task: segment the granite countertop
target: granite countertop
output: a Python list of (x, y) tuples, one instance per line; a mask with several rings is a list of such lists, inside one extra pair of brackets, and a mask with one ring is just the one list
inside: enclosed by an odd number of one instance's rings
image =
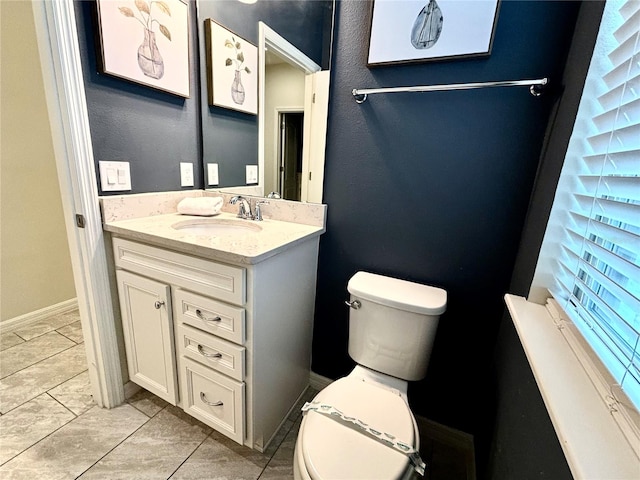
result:
[[(205, 258), (234, 263), (247, 264), (255, 264), (265, 260), (292, 246), (320, 235), (326, 231), (324, 227), (267, 219), (259, 222), (239, 219), (233, 214), (222, 212), (214, 217), (200, 217), (173, 213), (122, 220), (105, 222), (103, 229), (116, 236)], [(231, 235), (214, 236), (209, 234), (195, 234), (172, 228), (174, 224), (191, 220), (196, 221), (205, 220), (209, 218), (245, 222), (250, 226), (259, 226), (261, 231), (249, 230)]]

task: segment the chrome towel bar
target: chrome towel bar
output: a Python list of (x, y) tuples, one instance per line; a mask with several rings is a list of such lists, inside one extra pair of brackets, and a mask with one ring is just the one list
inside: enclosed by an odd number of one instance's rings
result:
[(416, 86), (364, 89), (353, 89), (352, 94), (358, 104), (362, 104), (370, 94), (387, 93), (414, 92), (422, 92), (475, 89), (490, 87), (499, 87), (528, 86), (531, 94), (536, 97), (541, 95), (542, 88), (549, 83), (547, 77), (541, 79), (509, 81), (480, 82), (474, 83), (449, 84), (420, 86)]

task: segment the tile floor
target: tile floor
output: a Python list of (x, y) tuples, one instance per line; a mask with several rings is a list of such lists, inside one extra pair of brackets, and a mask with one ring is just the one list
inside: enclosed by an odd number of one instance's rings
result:
[[(146, 391), (140, 390), (123, 405), (110, 410), (99, 408), (92, 401), (81, 329), (77, 311), (51, 317), (30, 326), (0, 336), (0, 476), (3, 480), (18, 479), (160, 479), (257, 480), (292, 479), (293, 450), (301, 416), (297, 408), (266, 452), (260, 453), (239, 445)], [(467, 452), (438, 440), (437, 430), (431, 439), (428, 424), (421, 426), (425, 460), (431, 465), (427, 479), (472, 480)]]

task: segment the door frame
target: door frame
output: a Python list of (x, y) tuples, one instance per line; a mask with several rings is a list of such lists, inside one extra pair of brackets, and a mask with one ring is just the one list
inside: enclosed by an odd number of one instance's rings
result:
[[(268, 49), (286, 59), (289, 64), (305, 72), (305, 93), (303, 110), (305, 114), (304, 134), (306, 138), (310, 138), (311, 125), (310, 120), (306, 120), (310, 115), (313, 98), (313, 89), (308, 87), (310, 85), (309, 76), (321, 71), (321, 67), (314, 62), (306, 55), (263, 22), (259, 21), (258, 25), (259, 33), (259, 88), (258, 123), (258, 155), (259, 175), (259, 184), (264, 190), (264, 173), (265, 157), (264, 153), (265, 143), (265, 78), (266, 64), (264, 52)], [(305, 168), (309, 171), (309, 148), (303, 148), (303, 177)], [(304, 186), (302, 201), (306, 201)]]
[[(115, 313), (105, 241), (100, 212), (92, 145), (75, 17), (74, 2), (62, 0), (34, 0), (32, 4), (56, 164), (69, 247), (93, 398), (99, 406), (111, 408), (124, 402), (124, 390), (120, 356), (117, 338)], [(84, 220), (84, 229), (77, 226), (79, 216)]]
[[(274, 172), (273, 170), (274, 178), (278, 179), (277, 183), (281, 184), (281, 173), (279, 169), (279, 163), (281, 159), (281, 131), (280, 118), (282, 114), (291, 113), (302, 113), (304, 116), (304, 107), (299, 107), (295, 106), (293, 107), (275, 107), (274, 112), (275, 119), (274, 123), (277, 127), (273, 133), (275, 140), (273, 143), (273, 158), (278, 159), (278, 163), (274, 163)], [(282, 194), (282, 191), (277, 192)]]

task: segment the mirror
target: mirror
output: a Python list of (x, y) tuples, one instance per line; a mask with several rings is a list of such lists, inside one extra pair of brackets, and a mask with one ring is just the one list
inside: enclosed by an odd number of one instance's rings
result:
[[(328, 83), (334, 7), (334, 0), (258, 0), (251, 5), (235, 0), (199, 0), (198, 5), (198, 20), (201, 70), (202, 152), (205, 188), (261, 195), (280, 190), (284, 198), (321, 202), (325, 135), (300, 136), (300, 132), (326, 130), (326, 105), (318, 105), (318, 94), (314, 105), (311, 100), (316, 89), (325, 90), (328, 104)], [(259, 68), (258, 115), (252, 115), (208, 104), (206, 56), (204, 22), (209, 17), (258, 48)], [(247, 183), (247, 166), (258, 166), (257, 182)], [(281, 93), (288, 90), (296, 95), (286, 97)], [(284, 123), (284, 135), (277, 127)]]

